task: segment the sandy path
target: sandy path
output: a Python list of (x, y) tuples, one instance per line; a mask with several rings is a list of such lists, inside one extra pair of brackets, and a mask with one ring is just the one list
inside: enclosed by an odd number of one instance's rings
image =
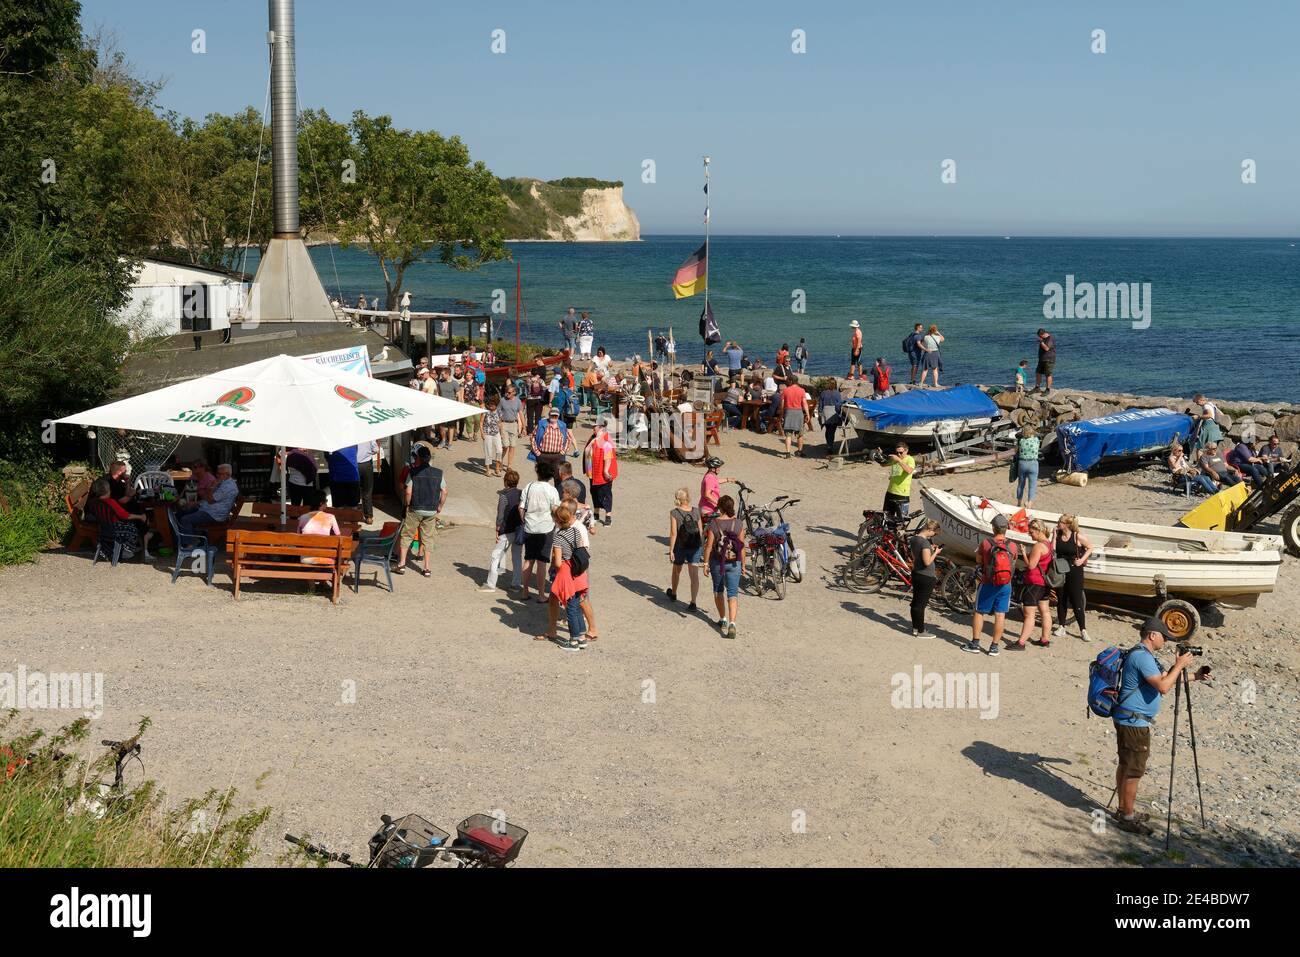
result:
[[(833, 589), (825, 579), (864, 508), (879, 506), (886, 473), (865, 463), (830, 472), (821, 461), (785, 461), (771, 454), (777, 439), (732, 432), (723, 437), (727, 469), (766, 497), (785, 492), (804, 499), (790, 515), (811, 571), (783, 600), (742, 598), (740, 640), (723, 641), (710, 621), (667, 606), (666, 516), (677, 485), (698, 489), (700, 471), (681, 465), (626, 463), (616, 491), (616, 523), (593, 541), (593, 591), (603, 636), (586, 653), (572, 654), (529, 638), (543, 622), (543, 609), (476, 593), (492, 540), (487, 528), (456, 527), (440, 537), (431, 582), (408, 573), (392, 596), (368, 583), (337, 606), (282, 583), (257, 584), (237, 603), (221, 570), (213, 590), (188, 577), (171, 586), (163, 568), (90, 566), (88, 558), (57, 553), (0, 575), (0, 670), (104, 671), (107, 709), (92, 736), (119, 736), (145, 713), (156, 721), (146, 738), (147, 770), (177, 797), (233, 783), (246, 800), (276, 809), (262, 840), (267, 861), (286, 827), (360, 853), (380, 813), (418, 812), (447, 828), (469, 813), (498, 808), (531, 831), (521, 865), (872, 864), (1005, 865), (1149, 860), (1159, 845), (1113, 831), (1094, 835), (1090, 810), (1109, 796), (1115, 763), (1108, 723), (1084, 718), (1083, 689), (1088, 661), (1105, 644), (1070, 640), (993, 660), (959, 652), (968, 625), (935, 611), (940, 640), (916, 641), (904, 629), (906, 601), (897, 591), (870, 597)], [(1299, 562), (1287, 559), (1278, 591), (1205, 636), (1217, 681), (1196, 688), (1197, 730), (1212, 831), (1177, 860), (1270, 859), (1297, 848), (1300, 721)], [(1172, 522), (1184, 503), (1142, 471), (1074, 488), (1045, 484), (1042, 507)], [(891, 675), (924, 671), (998, 673), (998, 716), (986, 721), (974, 710), (904, 710), (891, 707)], [(497, 482), (469, 471), (479, 446), (458, 442), (450, 489), (490, 510)], [(1141, 800), (1164, 799), (1172, 707), (1167, 703)], [(1007, 498), (1004, 467), (944, 479), (943, 485)], [(1090, 630), (1100, 643), (1131, 642), (1132, 619), (1095, 614)], [(1179, 796), (1192, 797), (1190, 754), (1180, 743)], [(55, 728), (68, 714), (32, 712), (36, 725)], [(342, 704), (344, 682), (356, 682), (356, 704)], [(1244, 681), (1255, 682), (1255, 703), (1243, 702)]]

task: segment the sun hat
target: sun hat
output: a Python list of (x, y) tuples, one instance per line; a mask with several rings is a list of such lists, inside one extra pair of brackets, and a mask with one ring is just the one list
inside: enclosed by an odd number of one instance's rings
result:
[(858, 320), (853, 320), (849, 323), (851, 328), (859, 328), (860, 326)]

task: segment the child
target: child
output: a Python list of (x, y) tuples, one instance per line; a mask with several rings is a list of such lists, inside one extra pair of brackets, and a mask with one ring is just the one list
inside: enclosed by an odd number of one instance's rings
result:
[(482, 431), (484, 447), (484, 474), (495, 476), (501, 475), (503, 470), (503, 446), (501, 432), (501, 420), (498, 410), (500, 398), (494, 394), (488, 398), (485, 411), (481, 418)]
[(1015, 390), (1017, 394), (1023, 394), (1027, 388), (1028, 360), (1021, 359), (1015, 371)]
[(890, 388), (890, 379), (892, 370), (882, 357), (878, 357), (874, 365), (872, 378), (873, 388), (873, 398), (878, 399), (884, 397)]

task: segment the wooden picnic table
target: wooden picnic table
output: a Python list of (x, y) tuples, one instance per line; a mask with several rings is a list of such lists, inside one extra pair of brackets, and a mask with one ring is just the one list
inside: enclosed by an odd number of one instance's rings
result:
[(771, 403), (767, 400), (760, 400), (742, 399), (739, 405), (741, 409), (741, 428), (762, 432), (760, 412)]

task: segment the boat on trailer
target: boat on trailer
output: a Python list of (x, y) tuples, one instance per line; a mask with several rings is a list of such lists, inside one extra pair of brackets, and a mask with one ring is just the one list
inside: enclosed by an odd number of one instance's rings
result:
[(881, 436), (913, 442), (932, 442), (937, 438), (948, 443), (963, 435), (986, 429), (1001, 417), (1001, 411), (985, 393), (974, 385), (963, 385), (945, 389), (931, 390), (913, 389), (880, 399), (847, 399), (840, 408), (845, 424), (867, 443), (878, 442)]
[[(1130, 599), (1155, 599), (1154, 612), (1167, 622), (1179, 638), (1192, 633), (1199, 624), (1199, 609), (1216, 602), (1234, 608), (1254, 607), (1260, 595), (1274, 591), (1282, 559), (1282, 538), (1274, 535), (1214, 531), (1077, 516), (1082, 533), (1094, 547), (1084, 571), (1084, 589)], [(1010, 518), (1022, 512), (1027, 520), (1039, 519), (1054, 527), (1061, 514), (1037, 509), (1021, 509), (1014, 505), (921, 485), (920, 492), (926, 517), (940, 523), (937, 539), (946, 546), (946, 553), (973, 561), (981, 541), (992, 536), (992, 518), (1000, 513)], [(1007, 537), (1025, 547), (1033, 543), (1027, 532), (1011, 529)]]

